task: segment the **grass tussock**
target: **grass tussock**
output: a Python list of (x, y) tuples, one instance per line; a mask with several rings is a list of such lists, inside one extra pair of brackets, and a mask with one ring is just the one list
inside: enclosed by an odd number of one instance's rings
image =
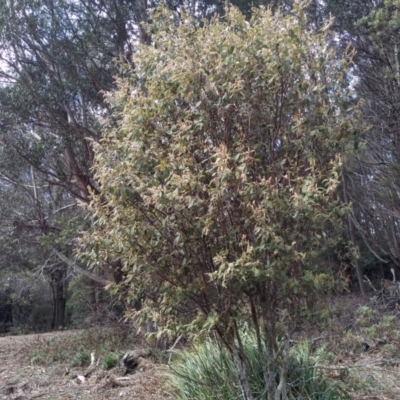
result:
[(118, 362), (120, 357), (118, 353), (110, 352), (104, 357), (102, 365), (104, 369), (108, 370), (116, 366)]
[[(197, 345), (191, 351), (183, 351), (171, 366), (170, 380), (176, 400), (238, 400), (243, 399), (235, 366), (228, 352), (213, 340), (209, 339)], [(291, 349), (291, 365), (288, 377), (288, 399), (331, 400), (341, 400), (350, 398), (337, 383), (326, 378), (318, 368), (319, 364), (329, 361), (331, 355), (322, 348), (312, 355), (307, 342), (303, 342)], [(267, 400), (256, 342), (252, 335), (248, 335), (244, 343), (252, 390), (256, 398)]]

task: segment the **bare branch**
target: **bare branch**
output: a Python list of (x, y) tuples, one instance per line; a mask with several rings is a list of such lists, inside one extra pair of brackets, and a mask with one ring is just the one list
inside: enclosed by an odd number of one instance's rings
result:
[(55, 255), (61, 260), (66, 263), (69, 267), (73, 269), (80, 274), (85, 276), (92, 280), (101, 284), (104, 286), (107, 286), (113, 284), (113, 282), (100, 277), (84, 269), (77, 265), (77, 263), (70, 259), (53, 247), (51, 247), (52, 250)]

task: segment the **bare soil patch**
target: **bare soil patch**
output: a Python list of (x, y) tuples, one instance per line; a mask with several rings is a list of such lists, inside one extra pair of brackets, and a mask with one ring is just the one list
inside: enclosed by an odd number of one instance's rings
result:
[(147, 358), (141, 358), (134, 374), (123, 375), (118, 367), (106, 370), (102, 367), (101, 360), (97, 359), (93, 366), (71, 367), (71, 363), (64, 360), (52, 362), (48, 360), (40, 365), (35, 365), (32, 361), (32, 349), (56, 339), (52, 346), (59, 346), (60, 354), (64, 351), (63, 346), (67, 346), (69, 342), (64, 339), (71, 339), (75, 335), (79, 335), (84, 331), (64, 331), (57, 332), (4, 337), (0, 338), (0, 399), (15, 400), (41, 399), (56, 400), (79, 399), (92, 400), (115, 399), (122, 399), (126, 398), (142, 400), (161, 399), (168, 399), (169, 397), (164, 388), (164, 375), (165, 367)]

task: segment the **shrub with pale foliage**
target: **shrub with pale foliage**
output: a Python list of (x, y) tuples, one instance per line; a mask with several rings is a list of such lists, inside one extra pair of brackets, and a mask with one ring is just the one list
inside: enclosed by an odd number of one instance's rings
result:
[[(119, 89), (108, 96), (114, 112), (105, 124), (106, 136), (96, 148), (95, 174), (101, 186), (101, 195), (94, 196), (90, 207), (96, 221), (92, 231), (83, 238), (82, 256), (94, 264), (122, 265), (123, 279), (113, 287), (129, 303), (141, 299), (142, 307), (134, 316), (155, 323), (159, 334), (173, 335), (179, 332), (196, 335), (215, 330), (232, 355), (237, 368), (245, 399), (253, 399), (247, 371), (246, 359), (240, 339), (241, 325), (245, 322), (253, 327), (256, 333), (266, 389), (270, 399), (284, 397), (290, 335), (301, 312), (305, 310), (314, 294), (332, 286), (332, 276), (318, 264), (318, 255), (327, 243), (326, 234), (340, 227), (345, 207), (336, 200), (344, 150), (356, 128), (357, 114), (348, 108), (349, 95), (344, 88), (344, 73), (350, 59), (339, 59), (326, 43), (327, 27), (315, 34), (309, 29), (302, 9), (288, 16), (257, 8), (249, 21), (235, 9), (227, 9), (224, 17), (200, 22), (185, 16), (179, 22), (164, 8), (153, 14), (153, 45), (140, 47), (133, 60), (135, 68), (118, 81)], [(280, 374), (279, 386), (276, 378), (277, 370)]]

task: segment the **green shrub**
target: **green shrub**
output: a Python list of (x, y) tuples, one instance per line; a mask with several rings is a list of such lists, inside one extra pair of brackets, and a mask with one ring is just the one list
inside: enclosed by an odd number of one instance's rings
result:
[[(235, 366), (228, 352), (215, 341), (209, 339), (194, 347), (193, 351), (186, 351), (181, 353), (178, 360), (171, 365), (170, 380), (176, 400), (222, 400), (243, 399)], [(330, 356), (322, 349), (312, 356), (307, 343), (302, 343), (291, 349), (291, 357), (288, 378), (288, 399), (326, 400), (336, 400), (349, 398), (336, 384), (328, 382), (319, 372), (317, 365), (323, 361), (328, 360)], [(248, 334), (244, 343), (250, 379), (251, 388), (256, 398), (267, 400), (258, 350), (255, 338)]]
[(72, 359), (71, 364), (74, 367), (86, 365), (90, 363), (91, 359), (90, 353), (88, 351), (84, 350), (82, 351), (78, 351), (74, 356)]
[(69, 294), (66, 306), (69, 322), (71, 327), (79, 328), (87, 326), (98, 325), (108, 326), (120, 320), (123, 315), (124, 311), (123, 305), (119, 299), (108, 291), (101, 291), (101, 299), (96, 306), (96, 313), (89, 307), (87, 307), (87, 303), (93, 294), (93, 282), (88, 278), (82, 275), (77, 275), (68, 283), (68, 292)]
[(112, 352), (109, 352), (104, 358), (102, 365), (104, 369), (110, 369), (116, 366), (119, 358), (118, 355)]

